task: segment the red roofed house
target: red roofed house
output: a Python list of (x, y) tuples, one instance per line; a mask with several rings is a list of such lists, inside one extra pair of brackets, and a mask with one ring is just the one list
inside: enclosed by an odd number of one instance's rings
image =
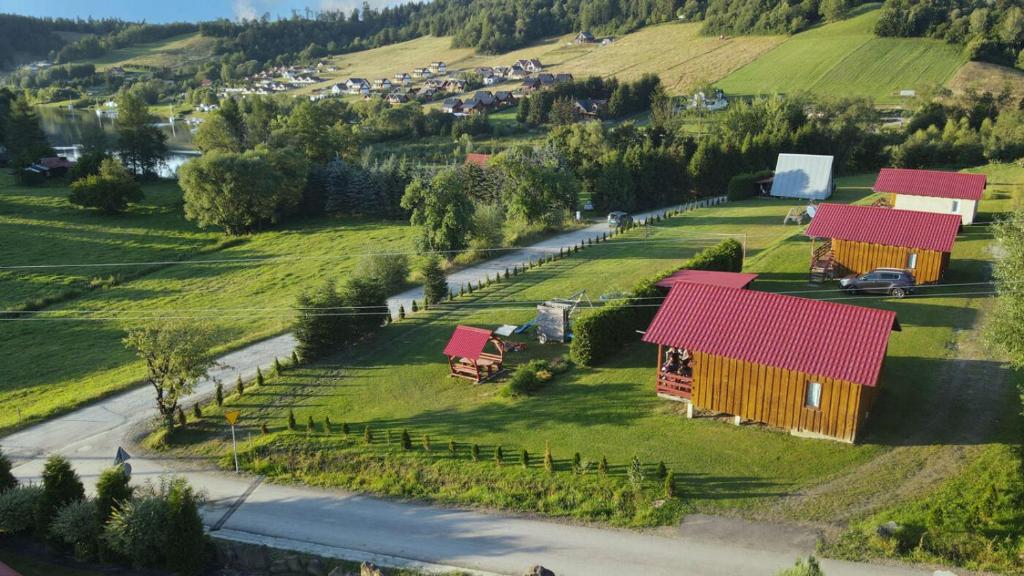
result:
[(874, 192), (890, 194), (894, 196), (892, 204), (898, 209), (960, 215), (964, 225), (972, 224), (977, 213), (977, 208), (987, 184), (986, 175), (942, 171), (884, 168), (880, 172), (873, 188)]
[(657, 392), (659, 396), (690, 402), (691, 415), (693, 407), (736, 416), (736, 421), (750, 420), (789, 430), (795, 434), (853, 442), (875, 399), (890, 331), (900, 329), (894, 312), (776, 294), (705, 284), (682, 282), (674, 285), (642, 338), (646, 342), (658, 344)]
[(690, 269), (684, 269), (676, 272), (659, 281), (654, 285), (664, 288), (670, 288), (681, 282), (705, 284), (741, 289), (748, 287), (759, 275), (752, 273), (743, 273)]
[(468, 153), (465, 160), (465, 164), (474, 164), (481, 167), (486, 167), (492, 155), (480, 153)]
[[(490, 330), (460, 325), (455, 330), (444, 350), (444, 354), (448, 357), (452, 377), (460, 377), (469, 379), (479, 382), (501, 371), (503, 362), (503, 344)], [(488, 344), (493, 344), (497, 354), (484, 352)]]
[[(906, 210), (896, 210), (880, 207), (824, 203), (818, 206), (805, 234), (812, 239), (812, 256), (811, 269), (812, 279), (817, 280), (848, 273), (860, 274), (879, 268), (895, 268), (911, 270), (918, 283), (934, 283), (940, 281), (948, 267), (950, 254), (961, 223), (960, 215)], [(815, 247), (816, 239), (825, 240)]]

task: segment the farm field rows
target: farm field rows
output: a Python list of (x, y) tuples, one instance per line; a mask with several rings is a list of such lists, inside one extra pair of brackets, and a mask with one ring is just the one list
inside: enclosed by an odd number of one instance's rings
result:
[[(660, 460), (677, 473), (688, 511), (744, 511), (756, 515), (824, 522), (850, 514), (864, 484), (838, 482), (835, 487), (781, 508), (779, 498), (856, 472), (889, 455), (895, 472), (871, 478), (878, 495), (864, 507), (869, 510), (921, 495), (953, 474), (970, 459), (943, 458), (948, 467), (927, 480), (919, 478), (913, 464), (966, 441), (980, 412), (943, 406), (959, 364), (953, 343), (975, 328), (986, 297), (963, 295), (955, 288), (937, 288), (921, 297), (898, 301), (873, 297), (852, 298), (807, 284), (807, 244), (798, 227), (782, 225), (783, 216), (795, 202), (754, 200), (688, 213), (659, 224), (649, 237), (638, 231), (528, 272), (389, 327), (353, 350), (316, 364), (289, 371), (228, 404), (243, 410), (246, 429), (260, 446), (279, 438), (288, 446), (301, 446), (366, 460), (379, 480), (371, 481), (348, 468), (339, 472), (305, 470), (301, 476), (305, 482), (434, 499), (449, 503), (521, 506), (515, 502), (495, 502), (484, 487), (466, 494), (459, 490), (458, 470), (441, 455), (422, 454), (426, 462), (447, 474), (436, 492), (427, 492), (405, 477), (415, 465), (401, 460), (390, 470), (383, 456), (367, 456), (342, 436), (286, 432), (289, 410), (301, 424), (309, 418), (349, 423), (353, 430), (408, 431), (417, 439), (427, 436), (440, 446), (450, 438), (462, 445), (476, 444), (487, 452), (499, 445), (513, 456), (524, 448), (537, 455), (548, 445), (560, 463), (577, 451), (593, 462), (605, 457), (618, 475), (635, 455), (650, 469)], [(591, 299), (625, 290), (639, 279), (676, 265), (727, 234), (745, 239), (748, 259), (744, 270), (761, 273), (754, 288), (895, 309), (904, 331), (892, 334), (881, 397), (858, 445), (795, 438), (783, 432), (755, 426), (738, 427), (712, 418), (687, 420), (680, 405), (657, 398), (653, 392), (653, 348), (639, 343), (624, 345), (620, 356), (600, 368), (576, 368), (556, 377), (540, 394), (514, 399), (501, 396), (497, 383), (479, 385), (449, 378), (442, 350), (455, 325), (493, 326), (525, 322), (534, 316), (536, 302), (585, 290)], [(987, 276), (989, 235), (983, 227), (964, 231), (955, 248), (949, 283), (981, 282)], [(221, 457), (227, 449), (218, 419), (205, 420), (199, 432), (179, 451)], [(871, 176), (842, 179), (836, 201), (869, 201)], [(511, 353), (511, 367), (533, 358), (553, 358), (567, 351), (561, 344), (542, 346), (528, 340), (526, 352)], [(991, 190), (982, 208), (988, 217), (1013, 205), (1009, 195)], [(999, 397), (997, 405), (983, 407), (989, 415), (1005, 410), (1005, 423), (1019, 406), (1009, 397)], [(1006, 425), (983, 428), (978, 438), (988, 442), (1005, 441)], [(513, 480), (488, 468), (487, 477), (499, 484)], [(990, 361), (978, 369), (990, 377), (999, 365)], [(1000, 174), (1024, 181), (1018, 168)], [(279, 471), (281, 481), (294, 481), (294, 472)], [(259, 436), (261, 423), (267, 423), (271, 436)]]
[(772, 50), (725, 77), (718, 83), (727, 93), (750, 95), (807, 91), (826, 96), (855, 96), (870, 97), (881, 103), (894, 103), (900, 100), (896, 92), (902, 89), (920, 90), (945, 83), (966, 61), (958, 48), (937, 40), (914, 38), (879, 38), (874, 36), (873, 27), (879, 15), (878, 10), (869, 9), (847, 20), (818, 27), (791, 37)]
[[(62, 283), (81, 288), (96, 278), (101, 287), (45, 309), (65, 318), (91, 317), (95, 320), (34, 320), (29, 316), (4, 321), (0, 343), (20, 352), (0, 367), (0, 405), (19, 405), (20, 411), (0, 410), (0, 430), (66, 410), (98, 396), (130, 386), (144, 374), (143, 367), (121, 343), (124, 324), (135, 318), (186, 316), (215, 321), (220, 350), (227, 350), (286, 330), (291, 320), (290, 307), (301, 290), (318, 285), (325, 278), (343, 278), (366, 252), (411, 249), (415, 229), (405, 223), (391, 223), (352, 218), (321, 218), (303, 221), (225, 243), (221, 233), (199, 231), (179, 213), (180, 192), (175, 185), (161, 185), (155, 189), (147, 187), (148, 199), (121, 216), (106, 217), (73, 210), (66, 202), (66, 188), (45, 188), (0, 195), (5, 210), (0, 220), (0, 253), (5, 265), (179, 261), (151, 268), (137, 266), (3, 271), (0, 282), (5, 294), (4, 309), (42, 294), (59, 295), (59, 289), (43, 290), (39, 286)], [(119, 275), (133, 275), (111, 282), (110, 275)]]

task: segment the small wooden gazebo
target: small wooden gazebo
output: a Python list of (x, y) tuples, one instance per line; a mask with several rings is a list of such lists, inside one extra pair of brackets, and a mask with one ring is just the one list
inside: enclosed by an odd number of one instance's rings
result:
[[(492, 330), (460, 325), (456, 328), (444, 350), (444, 354), (448, 357), (450, 369), (450, 376), (465, 378), (480, 382), (500, 372), (502, 368), (504, 348), (502, 341), (494, 335)], [(484, 352), (488, 344), (492, 344), (497, 353)]]

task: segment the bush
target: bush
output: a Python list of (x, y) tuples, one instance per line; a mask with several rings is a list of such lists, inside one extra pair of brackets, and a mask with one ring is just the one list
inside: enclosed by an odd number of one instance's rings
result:
[(201, 503), (201, 499), (184, 478), (176, 478), (170, 482), (166, 498), (168, 512), (167, 537), (169, 553), (167, 559), (167, 567), (182, 576), (195, 576), (204, 573), (208, 562), (207, 541), (198, 509)]
[(95, 506), (98, 520), (101, 524), (107, 522), (114, 510), (119, 509), (123, 504), (131, 499), (133, 491), (130, 485), (130, 477), (122, 464), (105, 469), (97, 480)]
[(224, 398), (223, 393), (223, 387), (222, 383), (218, 381), (215, 388), (215, 402), (217, 406), (222, 406)]
[[(503, 389), (503, 394), (511, 396), (518, 396), (532, 393), (540, 389), (543, 383), (551, 379), (551, 374), (548, 370), (548, 362), (540, 359), (535, 359), (518, 366), (509, 380), (505, 385)], [(547, 374), (547, 380), (544, 380), (538, 375), (543, 372)]]
[(102, 531), (102, 524), (99, 522), (96, 503), (87, 499), (70, 503), (59, 510), (56, 514), (50, 526), (50, 536), (55, 540), (71, 546), (77, 559), (87, 561), (94, 558), (97, 554), (99, 537)]
[(2, 449), (0, 449), (0, 494), (15, 487), (19, 484), (12, 472), (12, 464), (9, 458), (3, 453)]
[(727, 199), (730, 201), (737, 201), (755, 196), (758, 192), (758, 188), (757, 181), (761, 180), (772, 175), (771, 170), (765, 170), (757, 172), (737, 174), (730, 179), (727, 188)]
[(288, 430), (296, 430), (297, 425), (293, 409), (289, 409), (287, 420), (287, 426)]
[(9, 489), (0, 494), (0, 534), (15, 534), (27, 531), (35, 526), (35, 516), (43, 495), (43, 487), (34, 485), (28, 485)]
[(139, 202), (144, 197), (140, 186), (120, 161), (112, 158), (108, 158), (101, 161), (98, 174), (90, 175), (75, 181), (70, 185), (71, 191), (69, 201), (73, 204), (87, 208), (94, 208), (106, 213), (116, 213), (124, 211), (129, 203)]
[(412, 445), (411, 437), (407, 430), (403, 429), (401, 435), (401, 445), (404, 450), (412, 450)]
[(48, 534), (48, 528), (58, 510), (71, 503), (83, 500), (85, 496), (84, 488), (78, 475), (72, 468), (68, 460), (59, 455), (52, 455), (47, 460), (42, 474), (43, 484), (43, 494), (39, 501), (36, 513), (36, 530), (41, 535)]
[[(621, 349), (622, 345), (637, 338), (636, 331), (646, 328), (656, 312), (656, 307), (633, 307), (631, 299), (623, 299), (584, 314), (574, 322), (573, 337), (570, 347), (570, 358), (576, 364), (583, 366), (592, 366), (601, 362)], [(729, 239), (698, 253), (678, 270), (693, 269), (738, 272), (742, 269), (743, 249), (737, 241)], [(657, 281), (677, 271), (677, 269), (638, 282), (631, 295), (638, 298), (656, 296), (660, 291), (654, 286)]]
[(166, 501), (157, 494), (148, 494), (125, 503), (120, 510), (114, 511), (104, 530), (103, 539), (110, 549), (126, 558), (136, 567), (150, 567), (159, 566), (164, 563), (168, 539), (167, 528), (170, 518), (170, 511)]
[(409, 275), (410, 269), (408, 256), (402, 254), (372, 254), (366, 256), (361, 262), (357, 273), (376, 282), (387, 295), (400, 291), (405, 285)]
[(808, 558), (798, 560), (793, 567), (778, 572), (776, 576), (823, 576), (824, 574), (818, 562), (814, 556), (809, 556)]

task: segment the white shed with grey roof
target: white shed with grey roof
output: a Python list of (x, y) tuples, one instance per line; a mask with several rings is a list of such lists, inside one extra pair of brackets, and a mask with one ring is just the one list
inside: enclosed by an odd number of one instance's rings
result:
[(828, 198), (834, 190), (833, 173), (833, 157), (821, 155), (789, 154), (784, 153), (779, 155), (771, 189), (771, 196), (793, 198), (800, 198), (810, 200), (822, 200)]

